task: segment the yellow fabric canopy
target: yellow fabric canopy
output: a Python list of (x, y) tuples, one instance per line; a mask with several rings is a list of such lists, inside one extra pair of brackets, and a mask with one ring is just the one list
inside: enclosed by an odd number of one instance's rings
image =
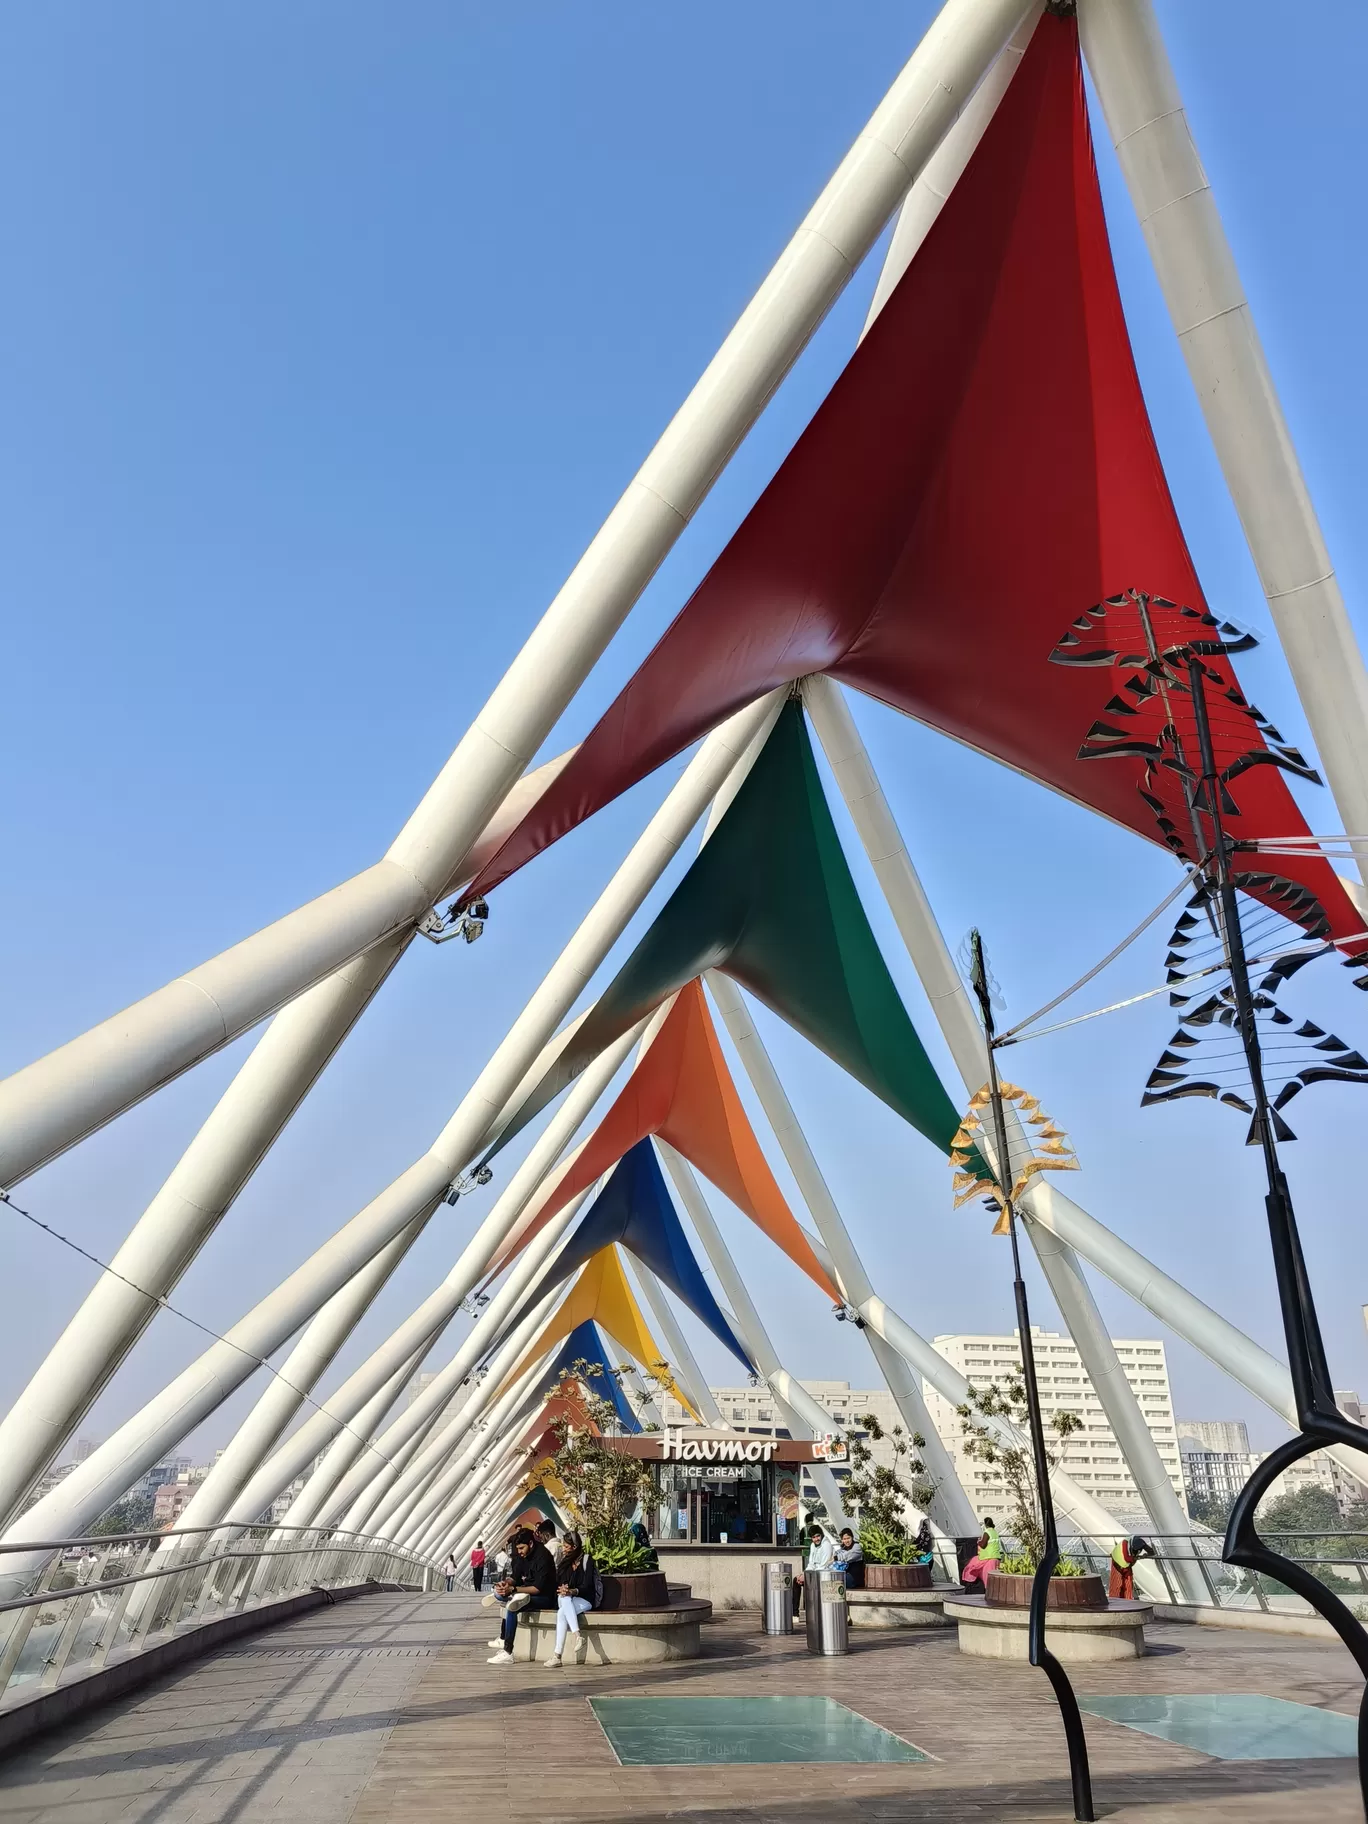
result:
[(699, 1414), (674, 1381), (662, 1352), (648, 1330), (623, 1269), (616, 1246), (610, 1245), (589, 1258), (565, 1299), (509, 1378), (510, 1384), (523, 1374), (532, 1364), (584, 1322), (595, 1321), (621, 1346), (626, 1349), (698, 1420)]

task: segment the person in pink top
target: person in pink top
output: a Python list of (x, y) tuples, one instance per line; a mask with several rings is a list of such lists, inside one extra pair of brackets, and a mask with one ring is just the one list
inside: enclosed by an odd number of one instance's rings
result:
[(473, 1587), (476, 1592), (480, 1591), (482, 1586), (486, 1556), (482, 1541), (477, 1541), (470, 1554), (470, 1564)]

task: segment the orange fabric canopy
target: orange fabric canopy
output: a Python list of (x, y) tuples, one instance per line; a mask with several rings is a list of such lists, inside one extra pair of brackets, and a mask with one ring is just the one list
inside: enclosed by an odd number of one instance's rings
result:
[(757, 1140), (730, 1075), (697, 978), (680, 990), (672, 1009), (618, 1097), (553, 1193), (511, 1232), (490, 1275), (492, 1279), (569, 1200), (590, 1186), (644, 1136), (656, 1135), (685, 1157), (828, 1295), (839, 1302), (840, 1296), (788, 1207)]

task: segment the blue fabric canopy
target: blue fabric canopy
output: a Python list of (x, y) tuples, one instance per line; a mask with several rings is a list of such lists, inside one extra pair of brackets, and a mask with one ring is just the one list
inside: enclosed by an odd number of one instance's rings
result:
[(620, 1242), (673, 1292), (751, 1373), (755, 1366), (732, 1331), (704, 1278), (685, 1235), (649, 1138), (644, 1138), (623, 1155), (581, 1223), (534, 1292), (529, 1293), (525, 1308), (532, 1309), (550, 1290), (606, 1246)]
[(576, 1362), (583, 1361), (591, 1366), (598, 1364), (603, 1372), (586, 1383), (590, 1391), (612, 1402), (625, 1429), (632, 1433), (640, 1433), (641, 1426), (630, 1406), (620, 1384), (611, 1371), (609, 1353), (595, 1324), (587, 1320), (571, 1332), (548, 1370), (542, 1386), (543, 1393), (552, 1390), (559, 1381), (562, 1370), (574, 1374)]

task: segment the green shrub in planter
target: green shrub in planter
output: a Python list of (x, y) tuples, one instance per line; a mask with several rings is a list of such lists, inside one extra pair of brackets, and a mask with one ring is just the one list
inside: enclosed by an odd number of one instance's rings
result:
[[(909, 1440), (899, 1425), (886, 1434), (874, 1414), (864, 1414), (856, 1422), (877, 1442), (889, 1437), (895, 1465), (876, 1464), (865, 1438), (853, 1437), (850, 1448), (852, 1468), (844, 1490), (845, 1499), (859, 1515), (858, 1534), (865, 1561), (870, 1564), (905, 1565), (915, 1562), (920, 1554), (903, 1518), (906, 1503), (926, 1509), (934, 1492), (934, 1484), (926, 1476), (922, 1459), (913, 1452), (926, 1442), (915, 1432)], [(904, 1473), (913, 1479), (904, 1482)]]
[[(997, 1567), (1002, 1574), (1034, 1576), (1037, 1566), (1037, 1560), (1026, 1551), (1010, 1554), (1005, 1554)], [(1089, 1574), (1086, 1566), (1070, 1558), (1061, 1556), (1053, 1573), (1057, 1577), (1081, 1577)]]
[(591, 1528), (587, 1535), (587, 1547), (601, 1574), (624, 1575), (640, 1573), (656, 1568), (656, 1554), (647, 1546), (643, 1546), (626, 1523), (620, 1525)]
[(859, 1541), (867, 1564), (903, 1565), (911, 1563), (917, 1555), (912, 1539), (904, 1527), (892, 1528), (867, 1519), (859, 1525)]

